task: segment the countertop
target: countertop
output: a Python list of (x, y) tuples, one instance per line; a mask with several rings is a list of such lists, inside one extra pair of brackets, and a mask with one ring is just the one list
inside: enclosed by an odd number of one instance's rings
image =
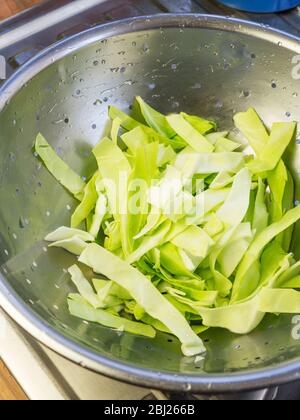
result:
[(41, 3), (41, 0), (1, 0), (0, 9), (0, 19), (4, 19), (9, 17), (24, 10), (25, 9), (30, 7), (39, 3)]

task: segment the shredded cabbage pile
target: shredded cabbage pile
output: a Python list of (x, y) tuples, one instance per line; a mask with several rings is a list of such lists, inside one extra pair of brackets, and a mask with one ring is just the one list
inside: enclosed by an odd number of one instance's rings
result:
[(118, 330), (153, 338), (157, 330), (174, 335), (180, 340), (184, 355), (191, 356), (205, 352), (205, 348), (200, 337), (205, 330), (215, 327), (224, 328), (236, 334), (247, 334), (257, 327), (267, 313), (300, 313), (300, 265), (291, 252), (294, 225), (300, 218), (300, 206), (295, 207), (293, 179), (282, 158), (290, 143), (296, 139), (297, 124), (293, 122), (274, 123), (269, 131), (253, 108), (234, 117), (235, 126), (247, 141), (247, 147), (230, 131), (219, 132), (215, 122), (184, 113), (165, 116), (153, 109), (138, 96), (130, 117), (114, 107), (110, 107), (111, 131), (92, 151), (98, 166), (96, 173), (86, 182), (61, 159), (40, 133), (36, 139), (35, 150), (53, 176), (78, 200), (78, 206), (71, 218), (70, 227), (61, 227), (46, 237), (51, 247), (60, 247), (78, 256), (78, 262), (93, 269), (94, 278), (86, 279), (79, 264), (69, 267), (69, 273), (78, 292), (68, 296), (69, 312), (74, 316)]

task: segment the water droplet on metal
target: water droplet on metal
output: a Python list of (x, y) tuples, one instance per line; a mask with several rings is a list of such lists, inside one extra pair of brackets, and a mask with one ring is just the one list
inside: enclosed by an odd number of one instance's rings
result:
[(242, 96), (246, 98), (247, 98), (251, 95), (250, 91), (246, 90), (245, 89), (242, 93)]
[(29, 224), (29, 223), (28, 219), (25, 218), (21, 216), (19, 220), (19, 226), (21, 229), (25, 229)]
[(148, 54), (150, 52), (150, 48), (148, 44), (144, 44), (142, 49), (145, 54)]

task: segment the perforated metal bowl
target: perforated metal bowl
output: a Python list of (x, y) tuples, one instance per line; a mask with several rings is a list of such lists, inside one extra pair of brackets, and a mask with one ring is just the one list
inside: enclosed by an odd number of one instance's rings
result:
[[(208, 350), (205, 360), (183, 358), (177, 340), (161, 333), (153, 340), (122, 333), (84, 322), (69, 316), (66, 304), (66, 295), (73, 290), (65, 270), (75, 259), (64, 251), (46, 248), (42, 238), (50, 231), (67, 222), (75, 204), (67, 193), (49, 174), (33, 154), (32, 146), (38, 132), (42, 132), (67, 162), (82, 175), (89, 176), (87, 158), (103, 132), (107, 119), (107, 108), (110, 103), (127, 111), (135, 95), (140, 95), (160, 110), (166, 112), (183, 110), (216, 119), (222, 127), (232, 128), (232, 115), (253, 105), (267, 122), (294, 119), (300, 121), (299, 40), (263, 27), (225, 18), (191, 15), (162, 15), (154, 17), (134, 19), (95, 28), (59, 43), (44, 52), (22, 68), (0, 91), (0, 261), (1, 267), (0, 290), (0, 304), (13, 318), (36, 338), (65, 357), (103, 374), (126, 381), (156, 388), (197, 392), (210, 392), (242, 390), (296, 379), (300, 377), (300, 342), (297, 338), (299, 319), (291, 316), (268, 316), (259, 328), (249, 336), (239, 337), (222, 330), (211, 330), (204, 337)], [(293, 143), (286, 157), (294, 175), (297, 186), (295, 198), (299, 200), (300, 146)], [(299, 226), (295, 233), (295, 255), (300, 257), (298, 242)]]

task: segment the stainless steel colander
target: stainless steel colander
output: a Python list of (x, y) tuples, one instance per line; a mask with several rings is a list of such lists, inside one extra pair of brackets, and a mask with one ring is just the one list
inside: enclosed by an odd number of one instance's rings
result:
[[(62, 224), (67, 224), (75, 204), (70, 196), (51, 176), (35, 156), (32, 147), (37, 133), (42, 132), (65, 160), (82, 175), (88, 176), (94, 163), (88, 160), (91, 149), (99, 140), (105, 129), (108, 104), (127, 110), (136, 95), (140, 95), (157, 108), (167, 113), (182, 110), (215, 119), (224, 127), (232, 128), (232, 115), (253, 105), (267, 122), (292, 119), (300, 121), (300, 40), (261, 26), (225, 18), (191, 15), (159, 15), (154, 17), (132, 19), (95, 28), (59, 43), (43, 52), (20, 70), (5, 84), (0, 93), (0, 305), (22, 326), (36, 338), (57, 352), (86, 367), (121, 380), (156, 388), (194, 392), (218, 392), (242, 390), (300, 379), (300, 316), (268, 316), (259, 328), (249, 336), (237, 336), (222, 330), (209, 330), (204, 337), (208, 351), (204, 360), (182, 357), (178, 340), (162, 333), (153, 340), (122, 333), (84, 322), (69, 316), (66, 303), (67, 294), (73, 289), (65, 269), (74, 263), (74, 257), (61, 250), (47, 249), (43, 239), (45, 235)], [(294, 200), (300, 200), (300, 145), (293, 143), (286, 155), (297, 185)], [(295, 231), (294, 250), (296, 257), (300, 258), (298, 239), (300, 225)]]

